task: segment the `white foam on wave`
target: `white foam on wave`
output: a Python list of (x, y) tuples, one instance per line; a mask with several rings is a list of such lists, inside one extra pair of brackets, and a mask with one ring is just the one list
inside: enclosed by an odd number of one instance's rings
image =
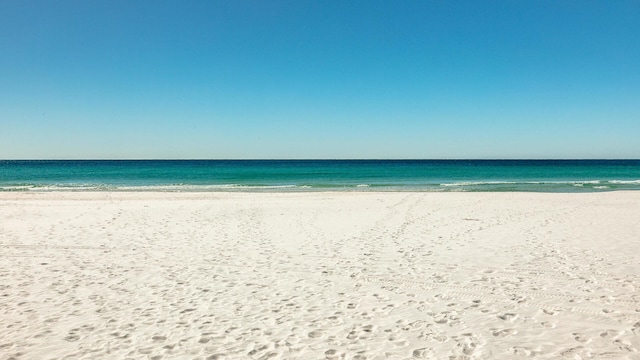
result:
[(230, 184), (217, 184), (205, 185), (183, 184), (149, 185), (117, 185), (95, 184), (48, 184), (44, 185), (36, 184), (27, 184), (23, 185), (12, 185), (0, 186), (0, 191), (25, 191), (44, 192), (67, 191), (177, 191), (206, 191), (245, 190), (294, 189), (298, 188), (307, 189), (312, 187), (308, 185), (301, 186), (289, 184), (285, 185), (252, 185)]
[(0, 191), (21, 191), (28, 190), (34, 187), (32, 186), (34, 185), (11, 185), (7, 186), (0, 186)]
[(106, 185), (100, 184), (82, 184), (71, 183), (67, 184), (49, 184), (45, 185), (35, 184), (21, 186), (21, 188), (15, 190), (22, 191), (46, 192), (65, 191), (97, 191), (114, 190), (115, 186)]
[(640, 185), (640, 180), (612, 180), (608, 182), (614, 184), (636, 184)]
[(369, 187), (371, 186), (368, 184), (358, 184), (356, 187), (360, 188)]
[(296, 185), (265, 185), (263, 186), (247, 186), (248, 188), (263, 189), (278, 189), (293, 188), (297, 188), (300, 186)]
[(448, 183), (440, 184), (440, 186), (450, 187), (463, 186), (469, 186), (488, 185), (492, 185), (513, 184), (518, 184), (518, 182), (498, 181), (489, 181), (487, 182), (466, 182), (452, 183)]
[(522, 182), (522, 184), (539, 184), (543, 185), (547, 184), (552, 185), (561, 185), (565, 184), (569, 185), (580, 186), (588, 184), (599, 184), (602, 182), (599, 180), (579, 180), (575, 181), (538, 181)]
[(207, 185), (198, 185), (176, 184), (171, 184), (169, 185), (145, 185), (123, 186), (118, 186), (117, 189), (119, 190), (132, 191), (162, 191), (195, 190), (201, 189), (204, 190), (227, 189), (242, 188), (242, 185), (234, 184)]
[(126, 191), (205, 191), (228, 190), (240, 190), (263, 189), (277, 189), (304, 188), (310, 186), (286, 185), (252, 185), (230, 184), (195, 185), (179, 184), (174, 184), (170, 185), (151, 185), (129, 186), (119, 186), (115, 189)]
[(583, 181), (486, 181), (468, 182), (446, 183), (440, 184), (440, 186), (450, 187), (469, 186), (496, 185), (561, 185), (565, 184), (567, 185), (582, 186), (588, 184), (599, 184), (602, 182), (599, 180), (585, 180)]

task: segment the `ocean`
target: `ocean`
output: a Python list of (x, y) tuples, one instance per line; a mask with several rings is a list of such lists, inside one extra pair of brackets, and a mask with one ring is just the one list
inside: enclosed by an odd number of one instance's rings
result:
[(592, 192), (622, 190), (640, 190), (640, 160), (54, 160), (2, 160), (0, 164), (0, 191), (374, 191), (517, 191), (540, 192)]

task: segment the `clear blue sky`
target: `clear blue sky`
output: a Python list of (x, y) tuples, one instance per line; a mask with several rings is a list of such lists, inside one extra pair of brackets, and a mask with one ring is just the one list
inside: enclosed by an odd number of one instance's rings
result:
[(1, 0), (0, 5), (0, 158), (533, 158), (640, 158), (640, 1), (262, 1), (131, 1)]

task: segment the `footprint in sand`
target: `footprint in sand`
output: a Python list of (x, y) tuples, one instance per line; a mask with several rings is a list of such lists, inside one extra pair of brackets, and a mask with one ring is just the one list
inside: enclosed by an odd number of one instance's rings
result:
[(432, 348), (420, 348), (419, 349), (415, 349), (412, 354), (414, 358), (421, 359), (435, 359), (435, 354)]
[(584, 347), (580, 346), (576, 347), (574, 347), (563, 351), (559, 354), (563, 357), (569, 359), (582, 359), (581, 354), (584, 353)]
[(512, 335), (515, 335), (519, 332), (515, 329), (491, 329), (492, 333), (493, 336), (498, 337), (504, 337)]
[(616, 313), (619, 312), (613, 309), (609, 309), (605, 308), (601, 310), (603, 311), (601, 312), (608, 314)]
[(611, 330), (607, 330), (601, 333), (600, 332), (600, 337), (605, 338), (611, 338), (615, 339), (616, 338), (624, 333), (624, 331)]
[(339, 352), (335, 349), (330, 349), (324, 352), (326, 359), (336, 359), (340, 357), (340, 356)]
[(343, 317), (333, 315), (326, 318), (334, 325), (338, 325), (344, 323), (344, 320), (341, 318)]
[(572, 336), (573, 334), (575, 340), (581, 343), (586, 344), (591, 342), (592, 340), (591, 338), (583, 334), (579, 333), (572, 333)]
[(225, 358), (224, 354), (214, 354), (207, 357), (206, 360), (221, 360)]
[(547, 328), (555, 328), (557, 327), (557, 323), (553, 322), (542, 322), (541, 325)]
[(473, 334), (469, 333), (468, 334), (464, 334), (456, 339), (457, 343), (456, 348), (453, 349), (452, 352), (454, 356), (471, 356), (475, 354), (479, 345), (476, 338)]
[(532, 356), (536, 356), (542, 353), (538, 350), (534, 350), (528, 347), (513, 347), (509, 349), (509, 352), (513, 354), (513, 355), (522, 356), (528, 356), (526, 357)]
[(376, 332), (378, 328), (374, 325), (367, 325), (360, 327), (356, 327), (352, 330), (349, 333), (346, 337), (347, 339), (352, 340), (359, 339), (357, 338), (364, 339), (368, 339), (371, 337), (372, 333)]
[(407, 325), (408, 330), (417, 330), (422, 329), (428, 326), (428, 323), (425, 321), (421, 320), (417, 320), (412, 322)]
[(203, 344), (208, 343), (211, 339), (208, 337), (205, 336), (201, 337), (198, 341), (198, 343)]
[(362, 329), (363, 331), (368, 333), (375, 332), (373, 331), (377, 330), (377, 326), (373, 325), (366, 325), (362, 327)]
[(63, 339), (69, 342), (74, 342), (80, 339), (80, 337), (74, 333), (68, 333), (70, 334)]
[(451, 326), (453, 326), (459, 323), (460, 323), (460, 317), (458, 316), (458, 312), (454, 311), (446, 311), (436, 314), (433, 315), (434, 322), (437, 324), (447, 324)]
[(632, 345), (630, 341), (620, 339), (616, 339), (613, 343), (621, 350), (628, 352), (632, 352), (634, 353), (638, 351), (639, 350), (634, 347), (632, 347)]
[(504, 313), (506, 314), (496, 316), (503, 321), (514, 322), (519, 316), (518, 314), (510, 313)]
[(442, 343), (443, 343), (449, 340), (449, 338), (443, 333), (437, 333), (433, 331), (429, 330), (430, 331), (423, 331), (418, 335), (418, 339), (426, 341), (436, 341)]

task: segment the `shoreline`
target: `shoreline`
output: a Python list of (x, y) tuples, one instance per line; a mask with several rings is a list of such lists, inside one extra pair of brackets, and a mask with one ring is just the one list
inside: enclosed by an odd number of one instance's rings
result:
[(566, 191), (547, 191), (539, 190), (535, 191), (519, 190), (466, 190), (462, 189), (458, 190), (429, 190), (399, 189), (387, 190), (375, 188), (370, 188), (360, 189), (356, 188), (334, 189), (324, 189), (320, 188), (312, 189), (303, 188), (299, 189), (291, 189), (286, 186), (287, 190), (267, 189), (243, 189), (199, 190), (159, 190), (155, 189), (145, 190), (116, 190), (112, 189), (98, 190), (70, 190), (66, 189), (46, 190), (10, 190), (0, 191), (0, 198), (6, 195), (14, 194), (20, 196), (19, 194), (39, 195), (46, 194), (106, 194), (199, 194), (203, 195), (210, 194), (280, 194), (284, 195), (293, 194), (404, 194), (513, 194), (548, 194), (552, 195), (575, 194), (581, 195), (596, 194), (623, 193), (640, 193), (640, 190), (630, 189), (604, 189), (588, 190)]
[(0, 311), (0, 358), (92, 357), (97, 358), (290, 358), (434, 358), (506, 359), (533, 356), (544, 359), (588, 357), (625, 359), (636, 357), (640, 348), (640, 243), (640, 191), (619, 191), (580, 193), (494, 192), (382, 192), (370, 191), (274, 192), (0, 192), (0, 295), (4, 305)]
[(589, 197), (608, 196), (606, 195), (621, 196), (626, 195), (640, 198), (640, 191), (634, 190), (619, 190), (584, 192), (500, 191), (381, 191), (374, 190), (360, 191), (321, 190), (315, 191), (156, 191), (101, 191), (57, 191), (12, 191), (0, 192), (0, 201), (29, 199), (34, 200), (70, 200), (74, 199), (95, 200), (113, 200), (117, 199), (126, 200), (200, 200), (204, 201), (210, 198), (239, 197), (246, 197), (250, 199), (256, 197), (290, 196), (294, 197), (341, 196), (404, 196), (467, 197), (503, 196), (508, 197), (528, 196), (541, 198), (566, 197)]

